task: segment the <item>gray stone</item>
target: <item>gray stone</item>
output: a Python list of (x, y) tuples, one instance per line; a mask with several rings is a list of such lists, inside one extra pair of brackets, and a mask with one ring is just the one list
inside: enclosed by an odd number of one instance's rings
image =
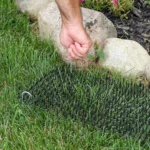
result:
[[(66, 49), (60, 44), (59, 33), (60, 35), (61, 23), (61, 18), (60, 13), (57, 6), (55, 2), (50, 2), (47, 7), (39, 12), (38, 20), (40, 35), (41, 38), (44, 39), (49, 40), (50, 38), (54, 41), (58, 51), (61, 55), (63, 60), (67, 63), (69, 62), (68, 58), (68, 54)], [(111, 21), (107, 19), (105, 15), (99, 12), (92, 10), (84, 8), (82, 8), (83, 19), (83, 23), (86, 29), (93, 41), (93, 42), (97, 42), (100, 47), (103, 47), (104, 43), (107, 38), (116, 37), (117, 35), (116, 29)], [(90, 60), (88, 60), (88, 58), (83, 59), (73, 63), (78, 67), (83, 68), (88, 66), (93, 62)], [(89, 50), (89, 54), (95, 54), (94, 46)]]
[(149, 63), (146, 67), (145, 72), (147, 80), (150, 82), (150, 65)]
[(134, 76), (132, 77), (143, 75), (145, 74), (145, 69), (148, 64), (150, 64), (150, 57), (145, 49), (138, 43), (134, 41), (130, 40), (125, 40), (117, 38), (109, 38), (108, 40), (107, 38), (104, 48), (105, 60), (102, 65), (108, 68), (117, 70), (118, 71), (122, 73), (122, 75), (127, 76)]
[(38, 12), (42, 9), (47, 6), (47, 4), (55, 0), (16, 0), (16, 4), (21, 12), (27, 12), (31, 18), (32, 19), (37, 19), (38, 15)]

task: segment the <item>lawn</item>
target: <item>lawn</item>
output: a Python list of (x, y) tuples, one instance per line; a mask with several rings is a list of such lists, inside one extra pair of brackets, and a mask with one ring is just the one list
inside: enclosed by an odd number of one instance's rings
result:
[(17, 93), (19, 93), (28, 87), (46, 73), (47, 73), (61, 61), (58, 55), (55, 50), (54, 45), (50, 42), (41, 42), (38, 37), (33, 30), (33, 24), (30, 23), (29, 18), (25, 15), (18, 12), (14, 4), (13, 0), (1, 0), (0, 3), (0, 69), (0, 149), (3, 150), (52, 150), (56, 149), (57, 150), (101, 150), (143, 150), (144, 148), (138, 143), (130, 139), (126, 139), (100, 131), (99, 131), (89, 126), (83, 126), (81, 122), (74, 122), (70, 119), (67, 119), (57, 114), (53, 110), (49, 111), (46, 111), (41, 108), (35, 108), (31, 106), (22, 105)]

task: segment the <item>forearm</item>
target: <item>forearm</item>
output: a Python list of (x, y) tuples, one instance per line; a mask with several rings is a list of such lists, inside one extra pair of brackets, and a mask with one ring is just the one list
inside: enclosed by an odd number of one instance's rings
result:
[(65, 25), (70, 24), (78, 24), (82, 25), (82, 15), (80, 5), (80, 0), (56, 0), (56, 2), (60, 10), (61, 15), (63, 24)]

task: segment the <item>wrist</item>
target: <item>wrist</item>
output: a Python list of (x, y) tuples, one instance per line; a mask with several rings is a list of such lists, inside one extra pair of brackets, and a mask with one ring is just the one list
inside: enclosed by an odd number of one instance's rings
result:
[(70, 28), (75, 27), (83, 28), (83, 25), (82, 18), (79, 18), (75, 19), (75, 18), (71, 20), (62, 19), (62, 27)]
[(56, 0), (57, 3), (60, 10), (61, 17), (62, 19), (62, 23), (67, 26), (78, 25), (76, 24), (82, 25), (82, 14), (80, 6), (80, 0), (67, 0), (63, 1), (61, 0)]

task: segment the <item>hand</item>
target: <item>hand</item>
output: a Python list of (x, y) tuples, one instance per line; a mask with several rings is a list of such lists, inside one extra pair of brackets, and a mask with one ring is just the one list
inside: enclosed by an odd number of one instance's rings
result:
[(68, 58), (75, 61), (76, 60), (83, 59), (86, 55), (88, 52), (88, 51), (92, 44), (92, 42), (89, 36), (86, 32), (84, 28), (83, 27), (83, 26), (76, 24), (66, 25), (62, 24), (62, 27), (60, 35), (60, 39), (61, 43), (67, 50), (70, 58)]

